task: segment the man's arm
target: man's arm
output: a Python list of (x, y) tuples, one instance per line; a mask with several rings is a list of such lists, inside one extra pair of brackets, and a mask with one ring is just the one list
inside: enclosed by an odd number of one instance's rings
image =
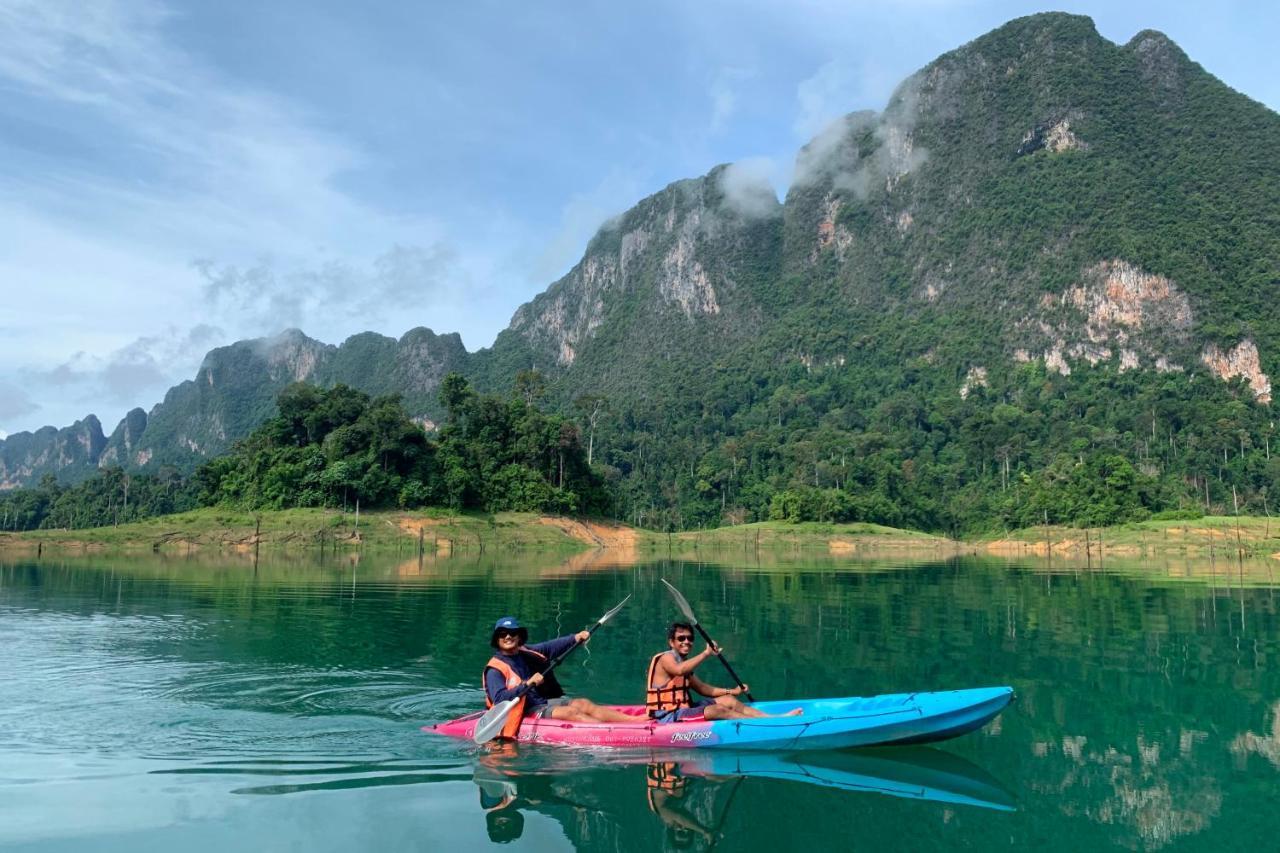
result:
[(525, 647), (550, 659), (557, 657), (561, 653), (577, 644), (579, 635), (574, 634), (561, 637), (535, 644), (529, 644)]
[(711, 686), (695, 676), (690, 675), (689, 678), (689, 683), (692, 688), (701, 695), (710, 698), (714, 698), (722, 696), (740, 696), (744, 689), (736, 686), (731, 688)]
[(720, 651), (709, 646), (700, 653), (690, 657), (681, 662), (677, 663), (672, 655), (664, 655), (659, 662), (660, 667), (668, 676), (681, 675), (691, 675), (697, 667), (711, 655)]

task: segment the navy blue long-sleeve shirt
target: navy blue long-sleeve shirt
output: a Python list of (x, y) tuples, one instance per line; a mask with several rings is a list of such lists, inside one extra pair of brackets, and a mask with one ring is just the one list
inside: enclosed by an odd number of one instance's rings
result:
[[(536, 687), (530, 687), (524, 684), (508, 689), (503, 675), (495, 669), (487, 668), (485, 672), (485, 689), (491, 701), (496, 704), (521, 695), (527, 695), (526, 708), (530, 709), (546, 704), (547, 700), (540, 695)], [(528, 644), (524, 648), (537, 652), (551, 659), (576, 644), (576, 635), (569, 635), (535, 644)], [(525, 658), (519, 655), (506, 655), (496, 651), (494, 656), (505, 661), (525, 681), (541, 669), (531, 669)]]

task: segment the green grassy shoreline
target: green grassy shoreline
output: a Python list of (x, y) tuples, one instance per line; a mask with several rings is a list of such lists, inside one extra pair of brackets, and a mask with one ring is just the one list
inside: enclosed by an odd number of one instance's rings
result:
[(1137, 522), (1109, 527), (1084, 529), (1059, 526), (1041, 526), (1013, 531), (1002, 537), (993, 537), (974, 544), (990, 553), (1005, 554), (1025, 553), (1029, 555), (1052, 557), (1073, 557), (1097, 554), (1127, 557), (1178, 555), (1194, 558), (1212, 558), (1216, 555), (1280, 558), (1280, 521), (1256, 516), (1207, 516), (1193, 520), (1169, 520)]
[(471, 513), (382, 511), (354, 514), (329, 510), (299, 509), (255, 513), (215, 508), (208, 508), (117, 526), (80, 529), (48, 529), (16, 533), (0, 533), (0, 552), (165, 551), (283, 549), (381, 550), (444, 555), (455, 552), (520, 551), (580, 551), (606, 549), (644, 553), (731, 549), (822, 548), (838, 553), (873, 543), (883, 547), (954, 548), (956, 543), (942, 537), (870, 524), (792, 524), (768, 522), (709, 530), (668, 534), (629, 527), (608, 521), (545, 516), (529, 513)]
[(529, 513), (480, 514), (439, 511), (381, 511), (356, 514), (331, 510), (299, 509), (252, 513), (212, 507), (116, 527), (0, 533), (0, 553), (142, 551), (164, 552), (282, 550), (376, 550), (439, 555), (514, 551), (571, 552), (609, 549), (624, 562), (627, 555), (770, 550), (820, 550), (834, 556), (879, 551), (965, 553), (1092, 560), (1095, 556), (1134, 557), (1164, 555), (1199, 557), (1233, 554), (1255, 557), (1280, 556), (1280, 522), (1258, 517), (1207, 517), (1195, 520), (1151, 521), (1091, 530), (1054, 526), (1021, 529), (1002, 536), (962, 542), (930, 534), (863, 523), (842, 524), (766, 522), (669, 534), (628, 527), (611, 521), (542, 516)]

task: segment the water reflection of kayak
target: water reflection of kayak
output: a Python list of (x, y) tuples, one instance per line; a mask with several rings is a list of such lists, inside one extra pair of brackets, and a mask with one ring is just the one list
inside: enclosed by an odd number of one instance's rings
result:
[(680, 763), (681, 771), (689, 775), (738, 776), (777, 779), (851, 791), (1009, 811), (1017, 810), (1015, 798), (985, 770), (962, 758), (927, 746), (836, 753), (788, 755), (764, 752), (718, 752), (699, 754), (692, 760)]
[[(636, 717), (636, 723), (586, 723), (528, 718), (522, 724), (517, 738), (521, 743), (649, 749), (674, 748), (704, 748), (802, 750), (927, 743), (946, 739), (979, 729), (1002, 711), (1013, 698), (1012, 687), (994, 687), (962, 690), (829, 699), (758, 702), (754, 707), (775, 715), (798, 707), (804, 710), (801, 716), (706, 721), (701, 719), (658, 725), (646, 718), (644, 706), (614, 706)], [(423, 731), (464, 739), (471, 738), (482, 711), (447, 722), (424, 727)]]
[[(643, 825), (631, 825), (629, 812), (599, 800), (600, 793), (625, 790), (614, 783), (602, 786), (596, 774), (619, 766), (646, 765), (646, 806), (674, 833), (716, 838), (736, 792), (744, 780), (778, 780), (858, 793), (870, 793), (912, 800), (1009, 812), (1017, 810), (1015, 797), (987, 772), (966, 759), (935, 749), (920, 747), (862, 750), (848, 752), (788, 754), (757, 751), (674, 751), (591, 753), (571, 752), (521, 754), (518, 747), (508, 744), (478, 759), (474, 777), (492, 841), (508, 841), (519, 837), (524, 825), (521, 808), (546, 813), (570, 827), (581, 823), (581, 815), (611, 813), (605, 823), (618, 823), (619, 837), (638, 838)], [(694, 798), (711, 809), (690, 808)]]

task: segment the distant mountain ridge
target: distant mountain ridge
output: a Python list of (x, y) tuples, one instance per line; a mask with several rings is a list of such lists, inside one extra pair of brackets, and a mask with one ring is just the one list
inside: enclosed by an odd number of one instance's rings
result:
[[(1253, 399), (1267, 404), (1280, 353), (1280, 324), (1271, 307), (1280, 290), (1280, 117), (1214, 79), (1162, 34), (1144, 30), (1122, 47), (1100, 37), (1089, 18), (1053, 13), (1018, 19), (936, 60), (901, 83), (883, 113), (851, 113), (802, 149), (785, 202), (735, 166), (718, 166), (705, 176), (673, 183), (600, 229), (572, 270), (518, 310), (492, 347), (467, 354), (459, 337), (416, 328), (397, 340), (366, 332), (333, 347), (291, 330), (271, 339), (239, 342), (210, 352), (194, 379), (176, 386), (147, 414), (135, 408), (108, 438), (92, 415), (68, 428), (15, 434), (0, 443), (0, 488), (29, 484), (46, 473), (77, 480), (104, 464), (191, 466), (226, 449), (270, 414), (276, 393), (291, 381), (344, 382), (371, 393), (401, 393), (410, 412), (428, 422), (441, 415), (435, 389), (447, 372), (460, 371), (485, 391), (507, 388), (518, 371), (534, 367), (548, 376), (550, 401), (565, 409), (584, 392), (609, 396), (620, 413), (661, 410), (665, 400), (696, 400), (732, 384), (737, 408), (764, 406), (788, 376), (860, 369), (870, 376), (910, 370), (916, 383), (961, 397), (1005, 383), (1028, 365), (1060, 377), (1092, 367), (1160, 376), (1210, 375), (1246, 384)], [(728, 434), (731, 411), (702, 414), (707, 436)]]
[(34, 433), (16, 433), (0, 444), (0, 489), (27, 485), (50, 473), (70, 483), (89, 477), (98, 467), (113, 465), (134, 468), (170, 465), (186, 471), (203, 460), (222, 453), (273, 413), (278, 392), (292, 382), (305, 381), (323, 385), (346, 383), (373, 394), (400, 393), (413, 412), (435, 411), (435, 389), (445, 374), (465, 367), (466, 351), (458, 334), (438, 336), (424, 327), (412, 329), (398, 340), (373, 333), (361, 333), (336, 346), (313, 340), (295, 328), (274, 337), (242, 341), (208, 352), (194, 379), (173, 387), (149, 413), (137, 407), (129, 412), (108, 438), (93, 414), (62, 431), (49, 426)]

